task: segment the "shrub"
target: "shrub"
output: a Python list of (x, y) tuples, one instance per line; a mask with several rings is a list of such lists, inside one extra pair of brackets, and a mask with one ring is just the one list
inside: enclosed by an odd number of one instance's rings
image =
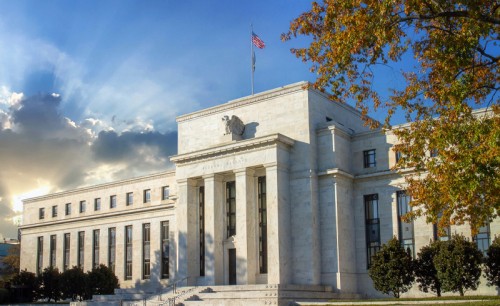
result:
[(415, 273), (416, 279), (419, 284), (419, 289), (426, 293), (430, 291), (435, 292), (438, 297), (441, 296), (441, 288), (442, 286), (437, 274), (437, 271), (434, 265), (434, 259), (437, 254), (439, 249), (440, 241), (435, 241), (429, 245), (421, 248), (415, 263)]
[(87, 274), (85, 274), (81, 268), (74, 266), (74, 267), (65, 271), (61, 274), (60, 281), (60, 287), (62, 294), (63, 299), (69, 298), (73, 301), (77, 300), (81, 301), (85, 298), (87, 290)]
[(372, 257), (372, 264), (369, 270), (369, 274), (373, 281), (375, 288), (376, 289), (386, 294), (392, 293), (394, 297), (399, 298), (401, 294), (409, 290), (414, 279), (413, 272), (413, 261), (411, 257), (404, 249), (398, 239), (394, 237), (381, 247), (380, 251)]
[(495, 237), (492, 243), (487, 252), (487, 257), (485, 263), (485, 272), (488, 286), (493, 286), (500, 287), (500, 237)]
[(95, 268), (91, 270), (93, 271), (88, 272), (88, 280), (90, 285), (91, 293), (94, 294), (114, 294), (114, 289), (119, 287), (119, 282), (117, 278), (111, 269), (106, 266), (102, 264)]
[(50, 303), (50, 300), (54, 300), (56, 302), (61, 299), (62, 294), (60, 288), (60, 277), (61, 275), (57, 268), (49, 267), (44, 269), (40, 277), (40, 285), (41, 285), (39, 293), (40, 294), (40, 298), (44, 299), (46, 298)]
[(476, 290), (479, 284), (479, 280), (481, 273), (482, 254), (473, 242), (467, 241), (465, 237), (461, 235), (453, 235), (451, 240), (440, 243), (438, 252), (434, 259), (434, 263), (438, 277), (441, 282), (443, 291), (459, 292), (462, 297), (466, 290)]
[(11, 290), (11, 298), (15, 298), (17, 302), (32, 302), (36, 300), (38, 295), (39, 287), (39, 282), (35, 274), (26, 270), (21, 271), (12, 278), (10, 292)]

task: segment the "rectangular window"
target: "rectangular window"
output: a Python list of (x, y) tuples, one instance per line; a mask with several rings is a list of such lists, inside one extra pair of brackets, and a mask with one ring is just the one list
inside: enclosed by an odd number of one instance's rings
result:
[(149, 203), (151, 200), (151, 191), (150, 189), (146, 189), (145, 191), (144, 189), (143, 196), (143, 202), (145, 203)]
[(125, 227), (125, 250), (126, 248), (125, 255), (125, 280), (129, 280), (132, 279), (132, 226), (130, 225)]
[(398, 191), (396, 195), (397, 195), (398, 212), (398, 219), (399, 239), (404, 249), (415, 259), (414, 231), (413, 221), (406, 222), (401, 218), (411, 211), (410, 201), (411, 199), (409, 195), (407, 195), (405, 191)]
[(399, 151), (395, 151), (395, 157), (396, 163), (400, 161), (399, 160), (402, 158), (402, 153)]
[(164, 221), (162, 222), (161, 223), (161, 277), (162, 279), (169, 278), (169, 223), (168, 221)]
[(116, 195), (111, 195), (110, 198), (110, 208), (116, 208), (117, 204), (117, 200)]
[(84, 247), (85, 237), (85, 233), (84, 231), (80, 231), (79, 233), (78, 231), (78, 249), (77, 266), (82, 269), (84, 269)]
[(101, 200), (100, 198), (96, 198), (94, 201), (94, 209), (95, 211), (99, 211), (101, 208)]
[(227, 234), (227, 238), (232, 237), (230, 236), (236, 235), (236, 194), (235, 181), (231, 181), (226, 183), (226, 218)]
[(262, 275), (268, 272), (267, 257), (267, 213), (266, 190), (266, 177), (258, 177), (258, 211), (259, 233), (259, 270)]
[(146, 223), (144, 224), (143, 225), (143, 279), (149, 279), (150, 277), (150, 240), (150, 223)]
[(84, 200), (85, 201), (80, 201), (79, 211), (80, 213), (84, 213), (86, 210), (86, 201)]
[(108, 267), (114, 272), (115, 272), (115, 268), (116, 248), (116, 228), (113, 227), (108, 229)]
[(376, 150), (374, 149), (369, 150), (363, 151), (364, 159), (364, 168), (369, 168), (376, 167)]
[[(439, 233), (438, 226), (437, 224), (433, 224), (433, 230), (434, 240), (437, 241), (437, 240), (442, 241), (449, 241), (451, 238), (451, 230), (450, 226), (447, 226), (447, 227), (443, 229), (443, 233)], [(438, 224), (439, 222), (439, 221), (442, 217), (442, 213), (439, 213), (438, 216)]]
[(430, 150), (430, 157), (437, 157), (438, 155), (438, 149), (434, 149), (436, 148)]
[(41, 275), (43, 267), (43, 237), (39, 236), (37, 240), (37, 268), (36, 266), (37, 275)]
[(487, 222), (487, 223), (479, 228), (477, 235), (476, 234), (473, 238), (477, 246), (478, 250), (482, 252), (484, 257), (486, 258), (487, 256), (487, 251), (490, 246), (490, 229), (489, 222)]
[(52, 267), (56, 267), (56, 235), (51, 235), (50, 238), (50, 266)]
[(162, 200), (167, 200), (169, 197), (169, 186), (163, 186), (162, 189)]
[(52, 206), (52, 215), (53, 219), (55, 217), (57, 217), (58, 213), (57, 205), (53, 205), (55, 206)]
[(380, 223), (378, 207), (378, 194), (373, 194), (364, 196), (365, 214), (366, 237), (367, 251), (367, 265), (369, 269), (371, 263), (371, 259), (374, 254), (379, 251), (380, 247)]
[(65, 271), (69, 269), (70, 253), (70, 233), (66, 233), (64, 234), (63, 249), (63, 271)]
[(45, 218), (45, 209), (43, 208), (39, 208), (39, 219), (41, 220)]
[(200, 276), (205, 276), (205, 222), (204, 217), (205, 213), (204, 192), (204, 186), (200, 186), (199, 189), (199, 238), (200, 252), (199, 256), (200, 268)]
[(66, 203), (65, 206), (65, 215), (71, 215), (71, 203)]
[(126, 205), (128, 206), (133, 204), (133, 194), (134, 193), (130, 192), (126, 194)]
[(93, 256), (92, 261), (93, 259), (92, 267), (94, 268), (98, 268), (100, 260), (99, 258), (100, 244), (100, 231), (101, 230), (97, 229), (93, 231)]

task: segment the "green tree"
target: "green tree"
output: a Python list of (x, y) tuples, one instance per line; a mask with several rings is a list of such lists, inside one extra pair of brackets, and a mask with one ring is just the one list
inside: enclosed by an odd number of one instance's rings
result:
[(40, 285), (38, 280), (35, 274), (26, 270), (22, 270), (12, 278), (11, 283), (11, 296), (19, 296), (23, 298), (18, 302), (31, 302), (36, 301), (40, 289)]
[(81, 268), (74, 266), (74, 267), (63, 272), (60, 277), (60, 287), (62, 294), (63, 299), (69, 298), (73, 301), (77, 300), (82, 301), (86, 295), (88, 283), (87, 278), (87, 274), (83, 272)]
[(415, 263), (415, 272), (416, 280), (419, 284), (419, 289), (426, 293), (430, 291), (435, 292), (437, 296), (441, 296), (441, 283), (437, 275), (437, 271), (434, 265), (434, 259), (438, 253), (441, 242), (439, 241), (435, 241), (429, 245), (421, 248)]
[(500, 236), (496, 236), (489, 248), (487, 252), (487, 256), (485, 264), (485, 272), (488, 283), (487, 282), (488, 286), (495, 286), (500, 288)]
[(102, 264), (88, 272), (88, 279), (92, 295), (97, 294), (114, 294), (114, 289), (120, 288), (118, 279), (110, 268)]
[(372, 258), (372, 262), (368, 272), (373, 281), (375, 289), (386, 294), (392, 293), (394, 297), (399, 298), (401, 294), (407, 292), (411, 287), (412, 282), (414, 281), (413, 270), (413, 261), (410, 255), (405, 251), (400, 242), (396, 237), (394, 237), (381, 247), (380, 251), (375, 254)]
[[(387, 111), (385, 127), (390, 129), (390, 120), (396, 112), (403, 113), (410, 124), (404, 128), (392, 130), (401, 142), (394, 147), (405, 156), (398, 163), (396, 169), (412, 168), (416, 171), (405, 176), (408, 186), (407, 191), (412, 197), (412, 217), (426, 215), (428, 222), (437, 223), (439, 214), (444, 216), (438, 221), (441, 229), (451, 224), (470, 223), (474, 234), (481, 225), (499, 215), (500, 207), (500, 108), (498, 96), (500, 55), (498, 49), (500, 26), (500, 2), (496, 0), (442, 0), (438, 1), (418, 0), (325, 0), (312, 3), (312, 9), (302, 14), (291, 23), (289, 32), (282, 35), (284, 40), (303, 35), (313, 38), (309, 46), (290, 50), (299, 58), (312, 63), (312, 71), (317, 73), (317, 79), (312, 86), (329, 94), (331, 99), (339, 102), (352, 101), (365, 116), (369, 110), (383, 108)], [(399, 75), (397, 87), (389, 88), (390, 94), (381, 94), (377, 83), (388, 73), (380, 67), (391, 67), (391, 75)], [(487, 114), (473, 114), (473, 108), (487, 106), (493, 111)], [(375, 128), (378, 122), (365, 118)], [(436, 157), (430, 156), (429, 151), (438, 152)]]
[(443, 291), (452, 292), (459, 292), (462, 297), (467, 290), (476, 290), (479, 284), (479, 280), (481, 273), (481, 265), (483, 256), (474, 243), (469, 241), (463, 235), (453, 235), (451, 239), (440, 243), (438, 252), (434, 259), (434, 263), (438, 277), (441, 282)]
[(58, 269), (53, 267), (46, 267), (43, 271), (39, 278), (40, 286), (39, 295), (41, 299), (46, 299), (50, 302), (52, 299), (56, 302), (61, 299), (62, 294), (60, 287), (60, 279), (61, 275)]

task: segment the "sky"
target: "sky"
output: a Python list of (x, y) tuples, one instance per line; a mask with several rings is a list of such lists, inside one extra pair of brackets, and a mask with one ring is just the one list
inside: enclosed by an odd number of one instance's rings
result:
[(256, 50), (255, 93), (301, 81), (314, 81), (315, 77), (309, 70), (310, 64), (304, 63), (291, 54), (290, 48), (304, 47), (308, 42), (307, 37), (281, 42), (280, 35), (287, 31), (292, 20), (311, 7), (311, 2), (303, 0), (255, 0), (251, 1), (217, 0), (196, 1), (190, 0), (133, 1), (129, 0), (75, 0), (17, 1), (0, 0), (0, 237), (16, 237), (22, 211), (22, 199), (65, 190), (167, 170), (173, 167), (168, 158), (177, 152), (176, 116), (195, 111), (249, 95), (251, 90), (250, 24), (267, 46)]

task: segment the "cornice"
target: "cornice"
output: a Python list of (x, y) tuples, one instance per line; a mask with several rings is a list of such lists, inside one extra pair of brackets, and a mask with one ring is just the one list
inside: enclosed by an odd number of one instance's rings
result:
[(229, 102), (215, 106), (195, 112), (179, 116), (175, 119), (178, 123), (196, 118), (202, 117), (240, 107), (244, 105), (248, 105), (257, 103), (277, 97), (293, 93), (307, 90), (305, 87), (310, 83), (303, 81), (296, 83), (292, 84), (253, 95), (229, 101)]
[(157, 173), (151, 174), (139, 177), (110, 182), (91, 186), (74, 189), (60, 192), (53, 193), (41, 196), (25, 199), (23, 201), (23, 205), (26, 204), (44, 200), (47, 200), (57, 198), (64, 196), (73, 195), (91, 191), (95, 191), (124, 185), (125, 184), (131, 184), (145, 181), (158, 178), (171, 176), (175, 177), (175, 169)]
[(174, 156), (169, 159), (176, 164), (182, 164), (196, 161), (201, 159), (205, 160), (213, 157), (217, 157), (235, 153), (237, 152), (244, 151), (253, 150), (273, 145), (283, 145), (286, 147), (292, 147), (294, 143), (294, 140), (281, 134), (277, 133), (278, 134), (273, 134), (256, 138), (246, 140), (231, 142), (231, 143), (214, 147)]
[(26, 229), (31, 229), (41, 227), (51, 226), (85, 221), (111, 218), (115, 218), (120, 216), (129, 215), (133, 215), (156, 211), (166, 210), (170, 210), (175, 208), (175, 204), (168, 204), (166, 205), (156, 205), (149, 207), (143, 207), (131, 210), (123, 210), (114, 212), (98, 214), (58, 220), (37, 223), (26, 225), (22, 225), (19, 227), (21, 230)]

